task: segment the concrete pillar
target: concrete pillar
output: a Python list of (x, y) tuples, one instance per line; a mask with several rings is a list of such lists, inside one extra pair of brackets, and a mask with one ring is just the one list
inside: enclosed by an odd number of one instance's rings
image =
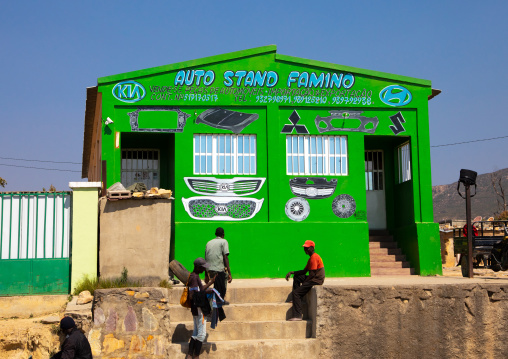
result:
[(98, 239), (98, 192), (101, 186), (101, 182), (70, 182), (69, 187), (73, 190), (72, 211), (72, 241), (71, 264), (71, 293), (73, 292), (78, 281), (86, 275), (90, 278), (97, 278)]

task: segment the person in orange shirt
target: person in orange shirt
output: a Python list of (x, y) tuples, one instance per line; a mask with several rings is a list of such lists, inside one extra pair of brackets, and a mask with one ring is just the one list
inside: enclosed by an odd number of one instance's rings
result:
[[(324, 283), (325, 275), (324, 265), (320, 256), (315, 251), (315, 243), (310, 240), (306, 240), (303, 246), (305, 253), (310, 256), (306, 266), (303, 270), (288, 272), (285, 278), (288, 282), (292, 274), (293, 276), (293, 289), (292, 293), (293, 301), (293, 316), (288, 320), (293, 321), (302, 321), (302, 306), (301, 301), (304, 295), (315, 285), (321, 285)], [(309, 275), (305, 275), (308, 271)]]

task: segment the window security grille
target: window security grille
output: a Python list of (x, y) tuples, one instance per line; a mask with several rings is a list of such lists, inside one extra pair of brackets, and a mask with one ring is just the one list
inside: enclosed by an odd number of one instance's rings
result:
[(347, 136), (308, 136), (288, 135), (286, 138), (287, 175), (348, 175), (347, 156)]
[(398, 148), (398, 179), (399, 183), (405, 182), (411, 180), (411, 166), (410, 147), (408, 142), (399, 147)]
[(239, 174), (248, 175), (256, 174), (256, 135), (223, 135), (201, 134), (194, 134), (194, 174), (219, 175)]
[(160, 155), (159, 150), (149, 149), (122, 149), (122, 158), (121, 181), (124, 186), (127, 187), (135, 183), (140, 182), (144, 183), (147, 187), (149, 189), (153, 187), (160, 187), (160, 168), (159, 163)]
[(379, 150), (375, 150), (373, 151), (365, 151), (365, 169), (366, 187), (367, 191), (384, 190), (383, 161), (383, 152)]

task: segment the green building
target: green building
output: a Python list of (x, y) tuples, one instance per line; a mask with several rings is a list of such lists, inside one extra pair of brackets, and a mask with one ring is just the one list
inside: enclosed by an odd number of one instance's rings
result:
[(172, 190), (174, 194), (174, 235), (172, 239), (172, 256), (188, 267), (197, 256), (203, 256), (205, 243), (214, 237), (215, 227), (224, 227), (230, 246), (232, 275), (237, 278), (281, 277), (291, 270), (303, 268), (307, 259), (301, 247), (306, 239), (314, 240), (325, 265), (327, 276), (371, 276), (369, 234), (390, 234), (417, 275), (441, 274), (440, 244), (438, 226), (433, 221), (429, 132), (428, 100), (440, 92), (432, 89), (430, 81), (277, 54), (274, 45), (100, 78), (97, 86), (87, 89), (83, 162), (83, 176), (90, 181), (105, 180), (107, 188), (118, 181), (126, 187), (136, 182)]

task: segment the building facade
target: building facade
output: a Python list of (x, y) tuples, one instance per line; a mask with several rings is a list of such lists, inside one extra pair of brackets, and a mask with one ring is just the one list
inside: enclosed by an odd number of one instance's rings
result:
[(429, 81), (282, 55), (278, 54), (274, 45), (227, 54), (100, 78), (97, 86), (88, 89), (83, 158), (83, 176), (92, 181), (105, 181), (107, 187), (118, 181), (126, 187), (136, 182), (174, 190), (172, 256), (188, 267), (197, 256), (204, 256), (205, 243), (214, 237), (215, 227), (224, 227), (230, 246), (233, 277), (281, 277), (291, 270), (303, 268), (307, 259), (301, 247), (305, 239), (316, 241), (316, 251), (322, 256), (328, 276), (370, 276), (369, 231), (386, 229), (393, 236), (418, 275), (441, 274), (439, 227), (433, 221), (430, 162), (428, 100), (437, 94)]

